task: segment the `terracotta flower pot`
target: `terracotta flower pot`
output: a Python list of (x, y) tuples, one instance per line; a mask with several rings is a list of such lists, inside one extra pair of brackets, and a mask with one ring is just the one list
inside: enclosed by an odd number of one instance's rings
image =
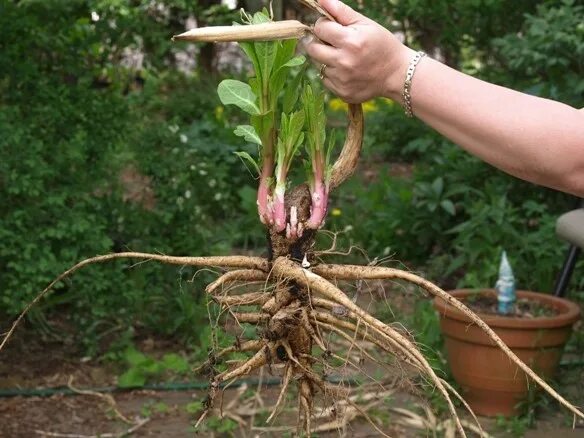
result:
[[(528, 383), (525, 373), (509, 360), (499, 348), (475, 325), (457, 309), (436, 298), (433, 303), (440, 315), (440, 325), (445, 338), (448, 359), (453, 376), (462, 388), (462, 394), (475, 413), (487, 416), (503, 415), (508, 416), (519, 414), (517, 404), (526, 399), (528, 394)], [(478, 314), (501, 338), (521, 360), (525, 362), (541, 376), (548, 379), (554, 376), (562, 354), (563, 348), (571, 333), (573, 324), (580, 318), (580, 309), (576, 304), (567, 300), (544, 294), (524, 291), (517, 291), (518, 298), (527, 298), (557, 310), (559, 315), (551, 317), (519, 318), (484, 314)], [(494, 289), (476, 290), (462, 289), (449, 292), (455, 297), (463, 300), (470, 295), (478, 293), (495, 294)]]

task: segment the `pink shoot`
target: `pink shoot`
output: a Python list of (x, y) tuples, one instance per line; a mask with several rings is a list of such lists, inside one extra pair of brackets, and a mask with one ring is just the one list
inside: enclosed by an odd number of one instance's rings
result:
[(292, 206), (290, 210), (289, 222), (286, 227), (286, 237), (289, 239), (296, 239), (302, 237), (304, 227), (303, 223), (298, 221), (297, 208), (296, 206)]
[(270, 180), (271, 180), (273, 165), (273, 160), (270, 156), (265, 156), (260, 177), (260, 181), (257, 196), (257, 202), (259, 217), (261, 222), (266, 225), (272, 225), (274, 222), (274, 213), (271, 206)]
[(277, 232), (283, 232), (286, 228), (286, 216), (284, 196), (285, 194), (285, 178), (283, 185), (279, 180), (274, 193), (273, 202), (273, 211), (274, 227)]
[(324, 161), (323, 150), (321, 149), (314, 159), (312, 164), (313, 172), (313, 180), (310, 185), (311, 187), (311, 198), (312, 202), (311, 209), (311, 215), (306, 224), (307, 228), (316, 229), (320, 228), (324, 222), (328, 205), (328, 186), (325, 182)]
[(324, 98), (322, 93), (315, 93), (310, 85), (306, 85), (303, 91), (302, 99), (308, 127), (307, 132), (307, 143), (306, 148), (310, 159), (311, 167), (311, 172), (309, 176), (311, 196), (311, 213), (310, 217), (306, 223), (306, 227), (312, 229), (319, 229), (323, 224), (326, 215), (328, 204), (329, 184), (330, 152), (335, 139), (332, 136), (328, 149), (325, 144), (326, 136), (326, 118), (324, 108)]

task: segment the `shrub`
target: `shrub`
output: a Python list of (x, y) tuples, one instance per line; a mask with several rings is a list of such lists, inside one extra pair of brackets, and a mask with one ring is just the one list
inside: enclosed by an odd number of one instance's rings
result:
[[(232, 153), (236, 141), (216, 108), (218, 100), (204, 88), (213, 81), (177, 73), (157, 74), (153, 71), (142, 71), (137, 82), (135, 71), (112, 62), (129, 42), (103, 21), (91, 22), (91, 4), (81, 1), (4, 3), (0, 7), (0, 152), (0, 278), (0, 313), (12, 317), (57, 274), (82, 258), (127, 249), (194, 254), (228, 252), (233, 242), (245, 240), (245, 233), (237, 227), (237, 218), (246, 214), (231, 206), (239, 204), (239, 192), (253, 180), (241, 174), (239, 161)], [(61, 284), (57, 292), (44, 302), (44, 310), (50, 310), (93, 353), (108, 333), (138, 329), (196, 339), (193, 327), (207, 315), (198, 275), (188, 270), (141, 265), (138, 270), (120, 262), (113, 267), (92, 267), (80, 273), (72, 283)], [(49, 329), (39, 310), (32, 319)], [(115, 37), (122, 46), (102, 43)], [(232, 221), (230, 228), (221, 226), (224, 219)], [(166, 38), (159, 49), (170, 50)]]

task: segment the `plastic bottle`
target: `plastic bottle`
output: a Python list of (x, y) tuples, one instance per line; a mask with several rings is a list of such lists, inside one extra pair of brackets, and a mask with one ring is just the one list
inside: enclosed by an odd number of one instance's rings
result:
[(498, 302), (498, 313), (501, 314), (506, 315), (513, 312), (516, 299), (515, 279), (505, 251), (503, 251), (499, 269), (499, 276), (495, 286), (497, 292)]

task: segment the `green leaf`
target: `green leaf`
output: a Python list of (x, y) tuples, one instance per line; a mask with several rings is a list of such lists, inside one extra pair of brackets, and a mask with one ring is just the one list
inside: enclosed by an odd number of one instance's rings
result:
[[(270, 133), (274, 126), (274, 112), (272, 111), (267, 112), (267, 113), (251, 117), (251, 123), (260, 137), (260, 139), (265, 139), (269, 137)], [(265, 146), (263, 142), (261, 146)]]
[(289, 113), (292, 112), (298, 100), (300, 93), (302, 82), (306, 68), (307, 64), (304, 64), (304, 66), (289, 83), (284, 92), (282, 103), (282, 108), (285, 113)]
[(276, 166), (275, 175), (278, 183), (286, 182), (280, 180), (282, 173), (282, 169), (288, 169), (287, 162), (286, 151), (286, 146), (282, 138), (279, 138), (276, 145)]
[(229, 418), (225, 418), (227, 419), (222, 420), (219, 425), (217, 429), (217, 432), (221, 433), (226, 434), (233, 431), (238, 428), (238, 423), (233, 420)]
[(286, 84), (286, 81), (288, 69), (287, 68), (281, 69), (276, 72), (272, 77), (270, 81), (271, 106), (272, 108), (276, 106), (276, 102), (281, 92), (284, 88)]
[(254, 70), (261, 81), (261, 76), (260, 65), (257, 54), (255, 48), (255, 44), (250, 42), (239, 42), (239, 44), (242, 49), (251, 61), (254, 67)]
[[(284, 65), (290, 62), (294, 55), (297, 42), (296, 40), (285, 40), (277, 43), (278, 50), (274, 62), (272, 77), (270, 83), (270, 90), (272, 94), (272, 101), (275, 102), (285, 85), (289, 73), (290, 67)], [(289, 113), (292, 109), (290, 107)]]
[(122, 388), (126, 388), (141, 387), (146, 383), (146, 377), (142, 370), (137, 368), (131, 368), (121, 375), (118, 379), (118, 386)]
[(246, 161), (251, 164), (251, 165), (255, 170), (256, 171), (258, 176), (261, 174), (260, 169), (256, 161), (252, 158), (250, 154), (244, 151), (236, 151), (238, 152), (234, 152), (237, 156), (241, 158), (244, 162)]
[(202, 408), (202, 404), (199, 402), (191, 402), (185, 405), (185, 411), (190, 414), (194, 414), (200, 412)]
[(264, 86), (267, 86), (272, 73), (272, 70), (277, 53), (277, 42), (259, 42), (254, 44), (257, 57)]
[(253, 91), (256, 96), (260, 95), (262, 91), (261, 82), (259, 78), (254, 77), (249, 79), (248, 78), (248, 82)]
[(433, 190), (435, 194), (439, 195), (442, 193), (443, 189), (443, 184), (444, 186), (443, 179), (440, 177), (439, 177), (435, 179), (432, 184), (432, 190)]
[(238, 80), (226, 79), (219, 84), (218, 89), (218, 94), (221, 101), (224, 105), (234, 105), (246, 112), (252, 115), (259, 115), (260, 111), (256, 103), (256, 96), (249, 85)]
[(334, 148), (336, 141), (337, 131), (333, 129), (330, 133), (329, 136), (328, 146), (326, 152), (326, 157), (325, 162), (327, 166), (331, 163), (331, 159), (332, 151)]
[(322, 92), (315, 93), (311, 86), (308, 83), (304, 88), (302, 95), (302, 102), (305, 111), (307, 127), (307, 136), (308, 140), (307, 145), (307, 151), (312, 156), (325, 147), (324, 143), (326, 138), (326, 116), (324, 112), (324, 96)]
[(303, 128), (304, 128), (305, 116), (304, 111), (299, 111), (291, 114), (288, 120), (288, 130), (287, 134), (290, 139), (290, 143), (295, 143)]
[(304, 56), (300, 55), (301, 56), (297, 56), (291, 59), (282, 66), (283, 67), (294, 67), (302, 65), (305, 63), (306, 59)]
[(286, 113), (282, 113), (280, 121), (280, 133), (279, 137), (284, 140), (288, 137), (289, 127), (289, 118), (287, 114)]
[(133, 348), (127, 348), (124, 353), (124, 359), (130, 366), (134, 367), (138, 367), (152, 360), (139, 351)]
[(298, 41), (294, 39), (278, 41), (278, 52), (275, 61), (274, 70), (278, 71), (288, 62), (294, 57), (294, 55)]
[(262, 144), (261, 140), (258, 134), (253, 126), (249, 125), (238, 125), (234, 131), (234, 134), (238, 136), (243, 137), (245, 141), (257, 144), (261, 146)]
[(453, 216), (457, 213), (456, 212), (454, 204), (449, 200), (442, 200), (440, 204), (443, 209), (448, 213)]
[[(238, 42), (239, 45), (245, 53), (252, 63), (257, 77), (261, 82), (262, 78), (260, 61), (258, 55), (256, 51), (256, 44), (252, 42)], [(241, 23), (233, 23), (234, 26), (241, 26)], [(254, 24), (253, 18), (249, 24)]]
[(166, 403), (162, 402), (158, 402), (153, 405), (154, 411), (158, 413), (166, 413), (168, 412), (170, 408)]
[(174, 353), (164, 355), (161, 362), (165, 369), (177, 372), (178, 373), (186, 373), (189, 369), (189, 365), (186, 359), (179, 355)]
[(252, 24), (258, 24), (267, 23), (271, 21), (267, 11), (263, 11), (261, 12), (257, 12), (253, 15)]
[(302, 131), (298, 137), (298, 138), (294, 147), (294, 152), (295, 154), (298, 149), (304, 142), (305, 135)]
[(458, 256), (451, 261), (444, 272), (444, 275), (449, 276), (455, 271), (465, 265), (467, 261), (465, 257), (463, 256)]
[(157, 375), (161, 374), (164, 370), (162, 364), (152, 359), (150, 357), (148, 362), (144, 363), (140, 366), (140, 370), (146, 375)]

